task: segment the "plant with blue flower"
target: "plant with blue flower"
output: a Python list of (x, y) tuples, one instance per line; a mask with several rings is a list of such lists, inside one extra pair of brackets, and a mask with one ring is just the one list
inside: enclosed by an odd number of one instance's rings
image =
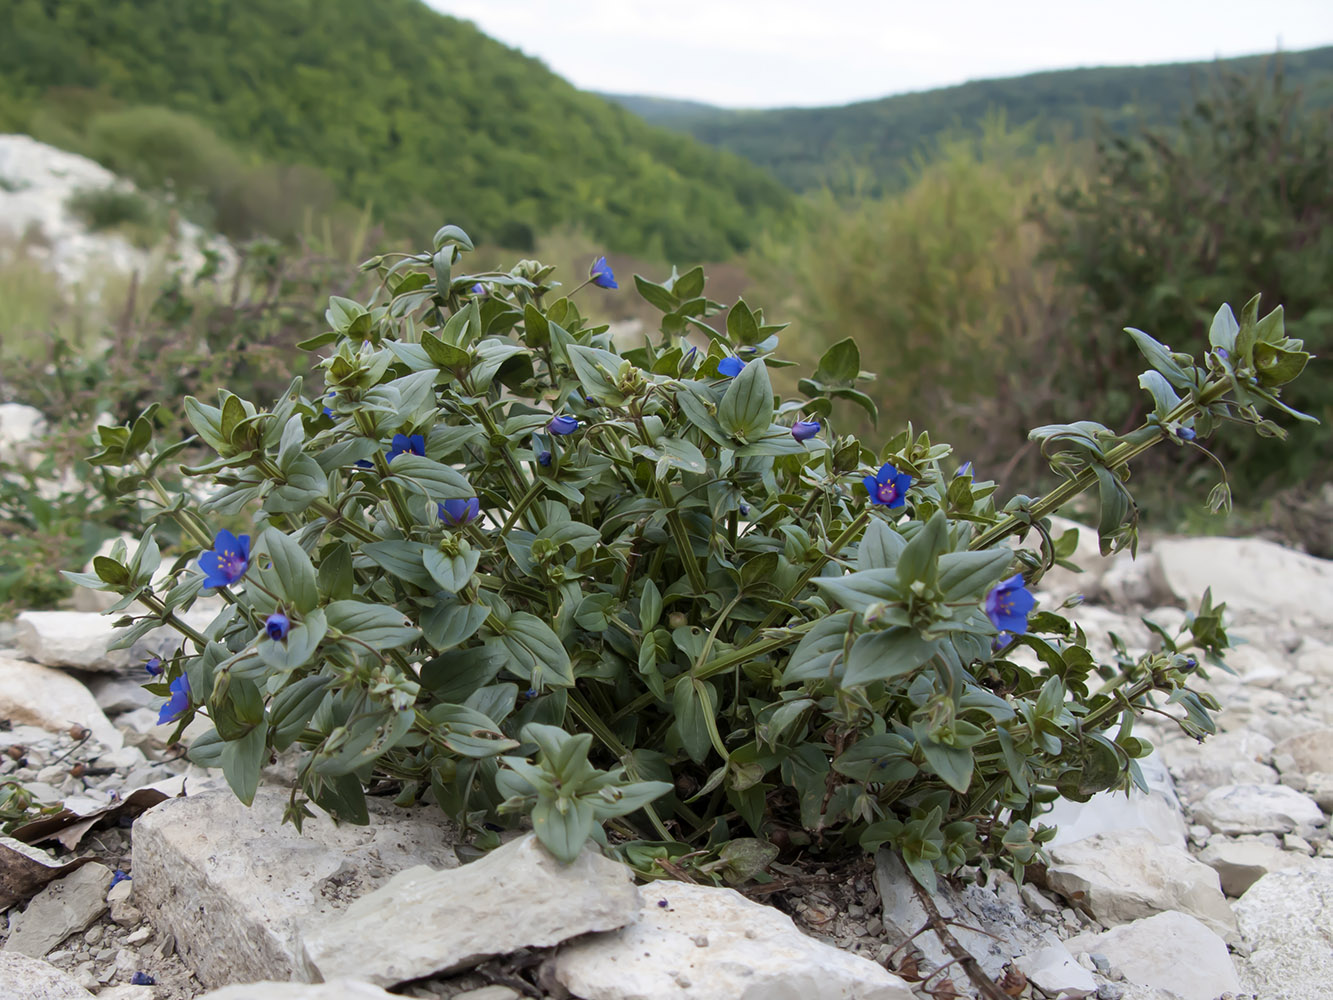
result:
[[(288, 818), (299, 824), (310, 802), (351, 823), (370, 822), (366, 788), (444, 809), (468, 831), (530, 822), (555, 856), (571, 861), (590, 837), (648, 875), (664, 857), (699, 879), (757, 877), (783, 841), (814, 855), (891, 847), (921, 883), (974, 861), (1022, 869), (1052, 836), (1041, 823), (1052, 789), (1072, 799), (1134, 784), (1147, 743), (1132, 735), (1133, 718), (1164, 698), (1182, 707), (1179, 725), (1192, 736), (1207, 736), (1215, 703), (1197, 684), (1227, 648), (1225, 608), (1208, 599), (1151, 653), (1102, 664), (1060, 607), (1036, 607), (1042, 574), (1071, 555), (1075, 539), (1053, 534), (1050, 516), (1086, 492), (1096, 504), (1103, 551), (1134, 547), (1138, 521), (1126, 470), (1147, 448), (1243, 423), (1257, 428), (1308, 357), (1275, 313), (1219, 311), (1198, 361), (1136, 330), (1152, 413), (1123, 433), (1087, 419), (1031, 432), (1059, 480), (1045, 495), (1001, 497), (940, 442), (911, 427), (865, 441), (861, 421), (875, 415), (854, 342), (834, 343), (788, 401), (774, 391), (783, 327), (746, 302), (714, 303), (700, 267), (633, 285), (662, 316), (656, 333), (623, 349), (533, 260), (504, 273), (468, 273), (469, 236), (447, 225), (424, 254), (368, 262), (385, 286), (371, 305), (336, 299), (314, 363), (322, 390), (307, 397), (303, 373), (267, 407), (228, 392), (184, 404), (200, 443), (188, 469), (202, 487), (176, 496), (155, 473), (177, 442), (157, 443), (150, 432), (98, 457), (130, 489), (144, 489), (177, 549), (164, 585), (155, 523), (131, 558), (120, 548), (81, 581), (148, 608), (125, 623), (125, 645), (155, 626), (177, 629), (184, 645), (170, 657), (163, 721), (208, 720), (189, 752), (249, 801), (270, 754), (290, 751), (299, 761)], [(206, 629), (184, 616), (202, 590), (218, 591), (225, 608)], [(341, 419), (323, 419), (324, 393), (333, 391)], [(213, 525), (250, 524), (240, 538)]]

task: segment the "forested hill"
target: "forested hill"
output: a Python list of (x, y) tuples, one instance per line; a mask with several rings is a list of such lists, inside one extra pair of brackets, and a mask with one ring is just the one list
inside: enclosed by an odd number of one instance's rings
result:
[(25, 130), (28, 123), (77, 107), (162, 105), (193, 116), (253, 157), (320, 168), (349, 202), (374, 204), (378, 216), (430, 232), (445, 219), (519, 249), (536, 233), (561, 224), (580, 224), (610, 250), (665, 253), (680, 259), (720, 258), (746, 246), (758, 230), (789, 207), (790, 195), (777, 181), (742, 159), (647, 124), (625, 109), (578, 90), (535, 61), (483, 35), (471, 24), (437, 13), (417, 0), (4, 0), (0, 5), (0, 130)]
[[(898, 186), (906, 165), (941, 135), (961, 127), (974, 128), (989, 114), (1000, 110), (1011, 127), (1031, 125), (1035, 140), (1084, 135), (1097, 119), (1114, 128), (1137, 123), (1174, 123), (1201, 87), (1207, 87), (1220, 71), (1247, 74), (1272, 71), (1275, 57), (1258, 56), (1215, 62), (1067, 70), (988, 80), (838, 107), (762, 110), (730, 110), (687, 102), (606, 94), (652, 123), (678, 129), (713, 145), (739, 154), (766, 168), (796, 191), (829, 185), (836, 189), (868, 184), (870, 191)], [(1313, 104), (1333, 107), (1333, 46), (1281, 55), (1280, 63), (1288, 83), (1301, 87)]]

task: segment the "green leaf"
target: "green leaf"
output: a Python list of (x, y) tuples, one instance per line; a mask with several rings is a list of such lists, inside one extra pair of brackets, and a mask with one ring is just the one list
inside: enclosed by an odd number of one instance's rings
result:
[(645, 579), (640, 600), (639, 613), (640, 627), (645, 633), (654, 628), (660, 619), (663, 603), (659, 589), (651, 579)]
[(267, 758), (266, 731), (264, 726), (256, 726), (240, 738), (226, 743), (220, 754), (220, 762), (225, 778), (238, 799), (248, 806), (253, 802), (263, 764)]
[(415, 492), (424, 493), (430, 500), (441, 501), (451, 499), (469, 499), (477, 494), (464, 475), (451, 467), (423, 456), (406, 453), (397, 455), (389, 465), (389, 476), (399, 481)]
[(1229, 305), (1224, 303), (1217, 311), (1211, 323), (1209, 334), (1210, 346), (1223, 348), (1234, 356), (1236, 352), (1236, 339), (1240, 328)]
[(887, 733), (862, 738), (834, 760), (833, 769), (839, 773), (858, 781), (865, 782), (889, 783), (909, 780), (916, 775), (918, 769), (910, 760), (913, 745), (900, 735)]
[(944, 511), (937, 511), (923, 527), (904, 547), (896, 564), (897, 577), (904, 589), (919, 581), (930, 585), (936, 582), (939, 566), (939, 558), (949, 548), (949, 523)]
[(733, 343), (743, 345), (756, 345), (765, 338), (750, 307), (745, 303), (744, 299), (739, 299), (728, 313), (726, 324), (728, 336)]
[(223, 455), (231, 451), (229, 441), (222, 435), (221, 412), (219, 408), (200, 403), (194, 396), (187, 396), (183, 402), (187, 418), (196, 432), (213, 450)]
[(865, 611), (871, 604), (901, 600), (898, 582), (898, 571), (891, 569), (863, 570), (837, 577), (820, 577), (812, 579), (811, 583), (849, 610), (860, 613)]
[(1166, 347), (1143, 331), (1132, 328), (1126, 328), (1126, 332), (1131, 336), (1152, 367), (1159, 372), (1177, 389), (1186, 390), (1192, 387), (1193, 381), (1190, 376), (1171, 356)]
[(844, 688), (860, 686), (909, 674), (927, 662), (939, 648), (940, 640), (925, 640), (912, 628), (896, 627), (884, 631), (862, 634), (853, 644), (840, 686)]
[(423, 612), (420, 619), (421, 628), (426, 639), (436, 651), (442, 651), (454, 648), (475, 634), (488, 617), (489, 609), (482, 604), (466, 604), (455, 601), (440, 600), (434, 607)]
[(355, 580), (351, 550), (347, 543), (341, 541), (323, 556), (317, 573), (318, 589), (327, 597), (334, 600), (349, 599), (354, 592)]
[(361, 552), (377, 565), (396, 577), (428, 590), (433, 589), (433, 576), (424, 563), (432, 555), (438, 555), (437, 551), (419, 542), (410, 542), (402, 540), (389, 540), (362, 545)]
[(272, 566), (271, 572), (276, 579), (278, 596), (297, 611), (303, 614), (312, 610), (318, 605), (320, 597), (314, 567), (308, 555), (295, 539), (272, 527), (267, 527), (261, 535), (255, 550), (268, 553)]
[(702, 763), (707, 757), (711, 747), (707, 715), (712, 713), (712, 686), (706, 682), (703, 686), (710, 696), (710, 704), (705, 707), (693, 682), (684, 677), (676, 686), (672, 694), (674, 713), (673, 728), (686, 752), (695, 763)]
[(937, 585), (944, 595), (945, 601), (961, 601), (981, 594), (1004, 576), (1014, 557), (1013, 551), (1005, 547), (987, 550), (946, 553), (940, 557)]
[(387, 649), (408, 644), (416, 640), (420, 633), (397, 609), (388, 606), (351, 600), (342, 600), (330, 603), (325, 609), (329, 627), (377, 648)]
[(907, 543), (907, 539), (881, 519), (875, 518), (867, 527), (859, 544), (857, 556), (857, 570), (880, 569), (891, 569), (895, 567), (900, 556)]
[(1297, 377), (1303, 371), (1311, 356), (1303, 351), (1286, 350), (1272, 344), (1258, 342), (1254, 349), (1254, 364), (1256, 373), (1262, 385), (1269, 387), (1284, 385)]
[(913, 727), (920, 747), (928, 765), (947, 784), (957, 792), (965, 793), (970, 786), (974, 767), (974, 757), (971, 749), (939, 743), (931, 739), (925, 723), (918, 721)]
[(575, 344), (567, 348), (570, 362), (586, 394), (604, 405), (617, 406), (625, 401), (614, 380), (618, 378), (622, 365), (628, 364), (620, 356), (605, 350)]
[(431, 578), (443, 589), (451, 593), (458, 593), (465, 589), (477, 567), (481, 553), (463, 541), (459, 543), (458, 554), (448, 555), (435, 548), (424, 551), (424, 565)]
[(860, 358), (859, 349), (852, 338), (847, 338), (831, 346), (821, 357), (814, 375), (815, 380), (826, 385), (843, 387), (852, 385), (860, 374)]
[(541, 798), (534, 807), (531, 816), (534, 832), (542, 844), (562, 863), (569, 864), (576, 860), (596, 824), (592, 804), (582, 799), (562, 799), (558, 801)]
[(539, 690), (546, 684), (559, 687), (572, 687), (574, 683), (572, 664), (566, 649), (549, 625), (534, 615), (524, 612), (514, 612), (505, 622), (497, 640), (508, 653), (510, 670)]
[(305, 729), (331, 684), (332, 678), (321, 675), (313, 675), (293, 681), (275, 696), (269, 709), (269, 737), (273, 749), (280, 752), (291, 746)]
[(851, 611), (843, 611), (820, 619), (802, 639), (790, 657), (782, 675), (782, 685), (829, 679), (839, 681), (845, 668), (841, 661), (844, 647), (854, 616)]
[(730, 382), (718, 406), (717, 423), (728, 436), (747, 443), (759, 436), (771, 425), (774, 410), (772, 385), (762, 358), (750, 362)]

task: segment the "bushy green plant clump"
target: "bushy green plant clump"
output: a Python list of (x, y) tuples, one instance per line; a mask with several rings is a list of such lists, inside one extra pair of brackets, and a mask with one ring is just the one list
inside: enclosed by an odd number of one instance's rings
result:
[[(189, 419), (214, 456), (187, 471), (209, 486), (204, 503), (154, 487), (152, 419), (102, 430), (100, 462), (157, 491), (157, 522), (174, 521), (188, 540), (164, 588), (149, 584), (162, 558), (151, 526), (132, 558), (118, 551), (78, 581), (144, 603), (150, 614), (124, 617), (123, 645), (165, 621), (186, 638), (152, 689), (169, 698), (161, 718), (213, 724), (189, 749), (194, 761), (221, 767), (237, 795), (249, 802), (272, 753), (293, 750), (300, 756), (288, 817), (299, 824), (311, 800), (343, 820), (367, 823), (366, 792), (434, 802), (474, 832), (528, 817), (545, 845), (568, 861), (593, 837), (648, 875), (687, 867), (721, 880), (754, 877), (783, 849), (897, 848), (922, 883), (972, 858), (1022, 867), (1050, 835), (1036, 825), (1045, 802), (1128, 785), (1148, 745), (1131, 734), (1137, 711), (1162, 701), (1180, 704), (1189, 733), (1210, 733), (1212, 700), (1188, 687), (1227, 644), (1221, 608), (1206, 602), (1151, 655), (1097, 664), (1081, 631), (1053, 609), (1032, 612), (1031, 586), (1072, 548), (1073, 538), (1052, 539), (1045, 516), (1082, 490), (1096, 488), (1105, 550), (1136, 543), (1136, 511), (1126, 488), (1126, 463), (1161, 440), (1183, 445), (1228, 419), (1254, 423), (1306, 357), (1283, 333), (1281, 312), (1219, 310), (1201, 361), (1133, 332), (1152, 369), (1141, 378), (1155, 408), (1143, 427), (1121, 436), (1090, 420), (1033, 431), (1065, 481), (1040, 501), (1021, 495), (998, 507), (992, 485), (950, 465), (950, 448), (908, 427), (877, 448), (837, 431), (836, 400), (863, 403), (859, 354), (850, 340), (831, 347), (796, 401), (775, 400), (768, 372), (782, 365), (780, 326), (740, 300), (717, 330), (701, 269), (636, 286), (662, 313), (661, 335), (624, 350), (531, 260), (506, 273), (463, 274), (467, 235), (445, 226), (428, 252), (373, 259), (384, 288), (368, 305), (335, 297), (310, 348), (327, 348), (317, 392), (298, 377), (269, 410), (224, 390), (214, 404), (187, 399)], [(216, 590), (228, 607), (200, 632), (178, 617), (203, 590)], [(599, 260), (588, 281), (609, 290), (616, 280)], [(1034, 549), (1005, 544), (1030, 533)]]

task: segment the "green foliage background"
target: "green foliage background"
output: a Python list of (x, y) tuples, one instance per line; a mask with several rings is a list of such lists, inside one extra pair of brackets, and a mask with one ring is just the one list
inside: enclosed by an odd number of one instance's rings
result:
[[(530, 248), (538, 232), (578, 222), (610, 249), (713, 260), (747, 247), (755, 231), (789, 209), (790, 196), (777, 181), (745, 161), (648, 125), (629, 112), (572, 86), (538, 63), (415, 0), (201, 0), (182, 4), (171, 0), (15, 0), (0, 7), (0, 128), (80, 136), (95, 154), (168, 164), (174, 155), (207, 187), (222, 181), (208, 176), (214, 134), (241, 152), (225, 154), (211, 173), (234, 174), (264, 158), (299, 175), (275, 169), (263, 178), (277, 208), (292, 194), (306, 197), (313, 169), (339, 196), (359, 206), (373, 202), (379, 217), (400, 230), (424, 236), (446, 216), (468, 226), (479, 237), (519, 249)], [(196, 121), (167, 123), (143, 106), (164, 106)], [(155, 135), (150, 149), (135, 139)]]

